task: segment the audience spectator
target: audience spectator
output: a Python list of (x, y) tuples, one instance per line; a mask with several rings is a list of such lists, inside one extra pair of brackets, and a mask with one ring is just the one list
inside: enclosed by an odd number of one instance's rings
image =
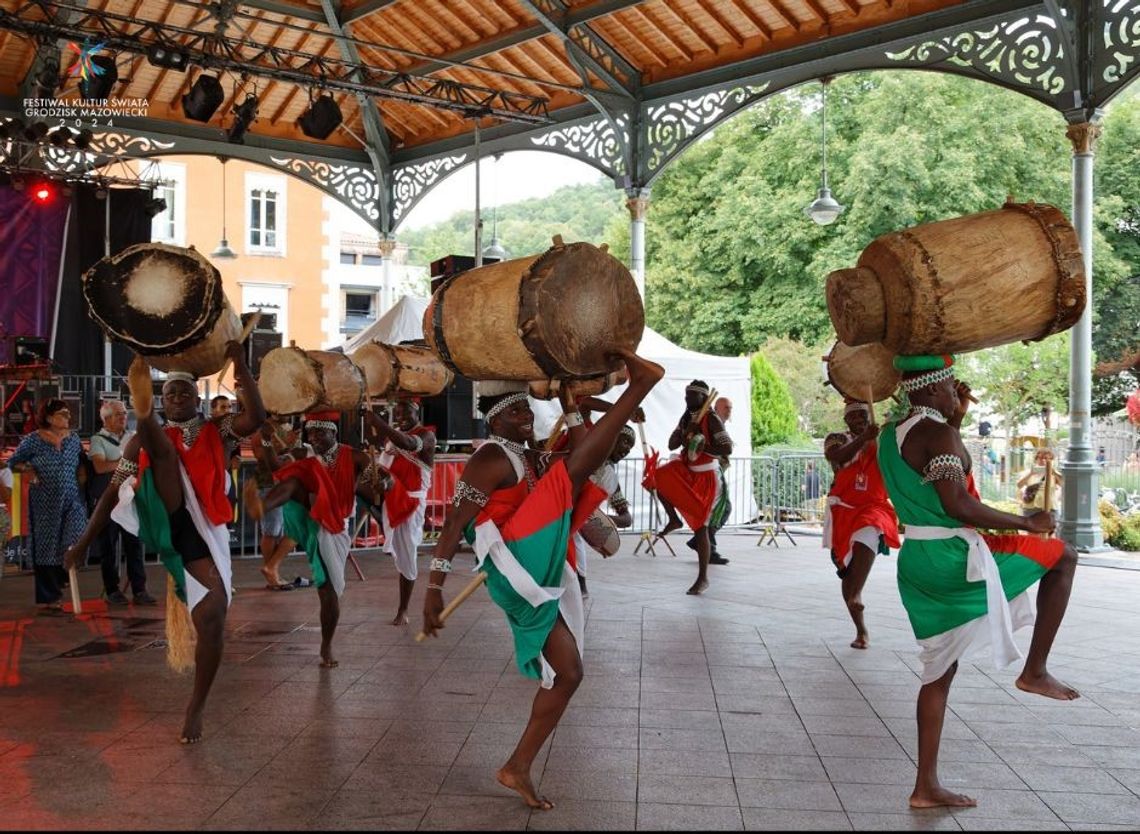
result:
[(85, 456), (79, 439), (70, 429), (70, 410), (61, 399), (49, 399), (42, 402), (37, 411), (37, 430), (23, 438), (10, 462), (13, 471), (34, 479), (29, 494), (31, 544), (35, 583), (35, 599), (44, 614), (63, 614), (62, 589), (67, 577), (63, 567), (65, 552), (80, 539), (87, 519), (80, 493), (79, 471)]

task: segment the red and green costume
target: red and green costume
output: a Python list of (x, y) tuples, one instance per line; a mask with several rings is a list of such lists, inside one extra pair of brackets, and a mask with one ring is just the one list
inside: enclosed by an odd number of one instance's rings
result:
[[(659, 495), (676, 509), (689, 527), (695, 531), (708, 525), (720, 492), (720, 475), (721, 467), (719, 459), (704, 451), (699, 452), (694, 460), (689, 460), (687, 450), (683, 449), (664, 465), (654, 467), (652, 476), (647, 475), (642, 485), (647, 489), (656, 489)], [(704, 449), (713, 444), (709, 428), (709, 414), (705, 413), (699, 424), (699, 429), (704, 438)]]
[[(225, 491), (225, 461), (221, 434), (215, 422), (204, 420), (191, 446), (185, 446), (182, 429), (164, 425), (163, 430), (178, 453), (185, 506), (195, 530), (207, 546), (229, 597), (232, 590), (232, 572), (228, 524), (234, 512)], [(135, 478), (129, 478), (120, 485), (118, 501), (111, 518), (129, 532), (137, 535), (151, 549), (155, 551), (174, 580), (177, 594), (192, 610), (209, 591), (185, 571), (182, 555), (174, 548), (170, 514), (158, 492), (148, 454), (143, 450), (138, 458), (139, 472)]]
[[(384, 552), (391, 554), (401, 575), (413, 582), (417, 577), (417, 551), (422, 540), (428, 490), (431, 486), (432, 470), (412, 452), (400, 449), (389, 441), (378, 463), (392, 474), (393, 485), (385, 492), (381, 515), (384, 529)], [(413, 436), (421, 437), (429, 432), (425, 427), (417, 426), (407, 433)]]
[(890, 548), (898, 548), (900, 544), (897, 519), (878, 465), (876, 442), (870, 441), (845, 465), (836, 472), (828, 497), (823, 534), (823, 546), (829, 549), (838, 573), (843, 576), (850, 564), (855, 544), (862, 543), (874, 553), (887, 554)]
[[(905, 539), (898, 557), (898, 587), (921, 651), (923, 684), (936, 681), (970, 649), (990, 644), (995, 664), (1000, 668), (1021, 657), (1012, 637), (1014, 630), (1033, 623), (1036, 614), (1032, 596), (1026, 591), (1060, 560), (1065, 545), (1060, 540), (1021, 535), (982, 535), (946, 514), (933, 483), (928, 483), (902, 458), (902, 441), (923, 415), (915, 415), (900, 423), (888, 423), (880, 435), (879, 466), (899, 519), (905, 526)], [(971, 475), (966, 483), (971, 496), (979, 497)]]
[(310, 496), (310, 508), (290, 500), (282, 507), (286, 535), (302, 545), (308, 557), (315, 584), (319, 588), (330, 582), (338, 596), (344, 593), (345, 581), (345, 568), (351, 541), (347, 520), (354, 512), (356, 474), (352, 448), (340, 443), (331, 466), (326, 467), (319, 458), (312, 456), (287, 464), (274, 472), (275, 481), (297, 478)]
[(564, 461), (558, 460), (537, 482), (533, 490), (528, 487), (524, 462), (502, 446), (514, 466), (519, 483), (493, 493), (474, 521), (474, 549), (481, 569), (488, 574), (487, 585), (491, 597), (506, 615), (514, 636), (517, 667), (525, 676), (540, 680), (546, 689), (554, 684), (554, 671), (542, 656), (543, 647), (560, 614), (573, 634), (581, 655), (584, 635), (584, 613), (570, 539), (606, 497), (605, 491), (590, 480), (582, 487), (576, 502)]

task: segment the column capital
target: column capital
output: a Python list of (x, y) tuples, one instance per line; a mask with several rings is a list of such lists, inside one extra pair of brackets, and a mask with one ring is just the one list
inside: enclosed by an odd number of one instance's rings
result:
[(632, 188), (626, 190), (627, 197), (626, 206), (633, 221), (642, 221), (646, 218), (650, 200), (650, 188)]
[(396, 238), (382, 238), (378, 243), (378, 247), (383, 258), (387, 259), (391, 258), (397, 244)]
[(1090, 154), (1094, 152), (1096, 143), (1102, 132), (1102, 125), (1098, 122), (1082, 122), (1069, 124), (1066, 129), (1066, 135), (1072, 144), (1074, 153), (1081, 154)]

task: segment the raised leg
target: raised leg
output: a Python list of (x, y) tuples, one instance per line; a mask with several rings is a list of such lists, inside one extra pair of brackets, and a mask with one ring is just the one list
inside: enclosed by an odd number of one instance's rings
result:
[(958, 666), (956, 661), (942, 677), (921, 687), (917, 701), (918, 749), (918, 767), (915, 787), (909, 801), (911, 808), (924, 808), (944, 806), (966, 807), (975, 806), (977, 801), (964, 795), (951, 792), (941, 787), (937, 774), (937, 760), (949, 690)]
[(698, 557), (698, 576), (696, 580), (686, 593), (690, 595), (698, 595), (708, 588), (709, 584), (707, 574), (710, 557), (710, 544), (707, 524), (695, 531), (694, 536)]
[(857, 543), (853, 546), (852, 558), (842, 582), (843, 598), (857, 631), (855, 640), (850, 644), (852, 648), (865, 649), (869, 646), (869, 635), (864, 623), (864, 606), (861, 599), (861, 594), (874, 562), (876, 554), (863, 544)]
[(320, 602), (320, 614), (322, 638), (321, 649), (321, 666), (327, 668), (335, 668), (339, 662), (332, 656), (331, 645), (339, 619), (340, 610), (338, 597), (330, 582), (326, 581), (324, 585), (317, 589)]
[(575, 639), (560, 616), (543, 647), (543, 655), (557, 673), (551, 689), (540, 688), (534, 699), (529, 721), (515, 749), (508, 760), (497, 773), (497, 779), (501, 784), (518, 792), (529, 806), (536, 809), (548, 810), (554, 807), (550, 801), (538, 795), (532, 782), (530, 772), (535, 757), (556, 726), (571, 698), (581, 683), (583, 672), (581, 660)]
[(149, 458), (156, 489), (169, 513), (175, 512), (183, 503), (183, 496), (178, 454), (173, 444), (163, 431), (153, 411), (153, 391), (149, 365), (140, 356), (136, 356), (128, 370), (127, 380), (137, 421), (136, 429), (142, 446)]
[[(657, 536), (662, 537), (682, 527), (683, 523), (676, 510), (670, 502), (658, 493), (656, 494), (664, 510), (668, 521)], [(694, 541), (696, 537), (694, 534)]]
[(243, 504), (248, 515), (255, 520), (261, 520), (266, 512), (279, 507), (291, 500), (296, 501), (307, 508), (310, 503), (310, 495), (308, 490), (297, 477), (290, 477), (278, 483), (263, 496), (260, 495), (254, 479), (247, 480), (243, 490)]
[(1076, 551), (1066, 543), (1064, 554), (1054, 567), (1041, 579), (1037, 597), (1038, 614), (1025, 666), (1015, 685), (1022, 690), (1061, 700), (1072, 700), (1080, 697), (1078, 691), (1053, 677), (1047, 670), (1047, 660), (1057, 632), (1067, 608), (1077, 561)]
[(204, 558), (185, 563), (186, 571), (209, 590), (206, 597), (196, 605), (191, 613), (196, 633), (195, 666), (194, 686), (190, 702), (187, 707), (180, 741), (185, 744), (197, 743), (202, 738), (202, 714), (206, 700), (220, 664), (223, 652), (223, 638), (227, 607), (227, 594), (220, 575), (212, 559)]

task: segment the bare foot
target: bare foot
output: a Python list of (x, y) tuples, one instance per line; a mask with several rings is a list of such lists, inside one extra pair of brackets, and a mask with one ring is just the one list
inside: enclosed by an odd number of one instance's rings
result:
[(909, 802), (910, 807), (915, 809), (941, 807), (973, 807), (977, 806), (977, 800), (968, 796), (951, 792), (938, 785), (933, 788), (920, 790), (917, 787), (910, 797)]
[(869, 636), (865, 633), (857, 635), (855, 640), (851, 642), (850, 647), (857, 649), (867, 649), (869, 645)]
[(321, 658), (320, 667), (325, 668), (334, 668), (340, 664), (332, 655), (330, 646), (323, 644), (321, 648)]
[(273, 581), (273, 573), (268, 567), (263, 565), (259, 569), (265, 580), (267, 587), (279, 584), (281, 584)]
[(511, 771), (504, 767), (499, 770), (496, 775), (497, 781), (504, 786), (519, 793), (529, 807), (540, 810), (549, 810), (554, 808), (553, 803), (542, 797), (537, 796), (529, 775), (525, 773), (521, 774)]
[(391, 622), (391, 625), (395, 626), (406, 625), (409, 621), (405, 610), (401, 608)]
[(664, 368), (660, 365), (644, 358), (629, 350), (622, 350), (617, 353), (625, 362), (629, 378), (630, 387), (650, 390), (664, 375)]
[(200, 712), (192, 715), (188, 714), (181, 732), (179, 740), (181, 744), (188, 745), (198, 743), (203, 738), (202, 721), (202, 717)]
[[(242, 500), (246, 514), (255, 521), (261, 520), (264, 516), (264, 504), (259, 494), (258, 487), (255, 479), (252, 478), (246, 481), (242, 491)], [(265, 573), (266, 569), (262, 567), (262, 572)]]
[(1060, 700), (1074, 700), (1080, 697), (1079, 691), (1056, 679), (1047, 672), (1039, 676), (1032, 676), (1024, 670), (1014, 684), (1021, 690)]
[(660, 532), (657, 536), (658, 539), (662, 538), (672, 532), (679, 529), (683, 526), (681, 521), (678, 518), (667, 522)]
[(149, 416), (153, 410), (153, 386), (149, 364), (137, 353), (128, 369), (127, 380), (131, 398), (131, 403), (137, 419), (143, 419)]
[(698, 579), (686, 592), (689, 595), (699, 595), (710, 586), (707, 580)]

